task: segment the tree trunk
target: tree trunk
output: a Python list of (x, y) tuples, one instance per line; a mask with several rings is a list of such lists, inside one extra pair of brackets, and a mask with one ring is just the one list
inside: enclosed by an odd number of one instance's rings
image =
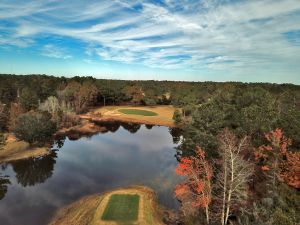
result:
[(232, 152), (230, 152), (230, 157), (231, 169), (230, 186), (228, 192), (227, 203), (227, 207), (226, 211), (225, 220), (224, 224), (227, 224), (228, 219), (230, 210), (230, 206), (232, 191), (232, 186), (234, 179), (234, 161)]
[(225, 215), (225, 211), (226, 199), (226, 194), (227, 190), (226, 192), (227, 178), (226, 179), (227, 175), (227, 169), (225, 163), (225, 159), (224, 162), (224, 181), (223, 196), (222, 209), (221, 220), (221, 224), (224, 225), (225, 223), (224, 219)]
[(207, 225), (209, 225), (209, 214), (208, 205), (205, 209), (206, 213), (206, 219)]

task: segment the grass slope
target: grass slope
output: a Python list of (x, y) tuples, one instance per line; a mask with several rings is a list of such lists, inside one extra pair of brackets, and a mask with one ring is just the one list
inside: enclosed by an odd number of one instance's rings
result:
[[(160, 209), (157, 204), (155, 194), (152, 190), (146, 187), (142, 186), (133, 186), (131, 187), (118, 189), (106, 193), (87, 196), (59, 210), (48, 225), (118, 225), (160, 225), (164, 224), (162, 221), (162, 215)], [(102, 219), (104, 212), (108, 206), (108, 203), (112, 195), (122, 195), (139, 196), (138, 205), (137, 203), (138, 210), (136, 210), (138, 214), (136, 220), (129, 221), (111, 220), (106, 220)], [(137, 201), (135, 200), (129, 200), (132, 201)]]
[(113, 194), (110, 198), (108, 203), (102, 216), (102, 220), (107, 220), (120, 221), (124, 222), (125, 221), (136, 221), (138, 218), (139, 202), (139, 198), (140, 196), (136, 194), (135, 195), (129, 194)]
[(144, 116), (157, 116), (158, 114), (152, 111), (145, 110), (135, 109), (119, 109), (118, 111), (125, 114), (141, 115)]
[(50, 153), (49, 148), (45, 147), (32, 147), (26, 142), (17, 140), (13, 135), (9, 135), (9, 137), (4, 146), (0, 146), (0, 163), (13, 161), (17, 160), (30, 158), (34, 157), (38, 157), (46, 155)]

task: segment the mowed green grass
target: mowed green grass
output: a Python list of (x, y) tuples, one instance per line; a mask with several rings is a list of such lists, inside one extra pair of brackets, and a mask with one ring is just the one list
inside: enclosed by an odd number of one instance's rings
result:
[(154, 116), (158, 115), (158, 114), (152, 111), (145, 110), (135, 109), (119, 109), (118, 111), (125, 114), (132, 114), (136, 115), (149, 116)]
[(138, 218), (139, 204), (139, 200), (140, 196), (138, 195), (124, 194), (115, 194), (110, 197), (110, 198), (101, 218), (102, 220), (111, 221), (120, 221), (124, 222), (129, 221), (136, 221)]

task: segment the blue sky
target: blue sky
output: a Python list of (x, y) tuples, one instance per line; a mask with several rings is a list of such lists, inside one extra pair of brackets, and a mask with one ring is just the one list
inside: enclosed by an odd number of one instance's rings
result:
[(290, 83), (300, 84), (300, 0), (162, 0), (158, 1), (144, 0), (110, 0), (92, 1), (60, 0), (28, 1), (0, 0), (0, 73), (31, 74), (41, 73), (46, 74), (71, 76), (78, 75), (91, 75), (98, 78), (129, 79), (182, 80), (193, 81), (232, 81)]

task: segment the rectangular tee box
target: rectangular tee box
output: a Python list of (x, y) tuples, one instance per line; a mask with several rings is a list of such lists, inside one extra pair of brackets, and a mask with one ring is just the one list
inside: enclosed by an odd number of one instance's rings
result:
[(135, 221), (138, 219), (139, 203), (140, 196), (136, 194), (113, 194), (110, 198), (105, 209), (101, 218), (102, 220), (111, 221)]

